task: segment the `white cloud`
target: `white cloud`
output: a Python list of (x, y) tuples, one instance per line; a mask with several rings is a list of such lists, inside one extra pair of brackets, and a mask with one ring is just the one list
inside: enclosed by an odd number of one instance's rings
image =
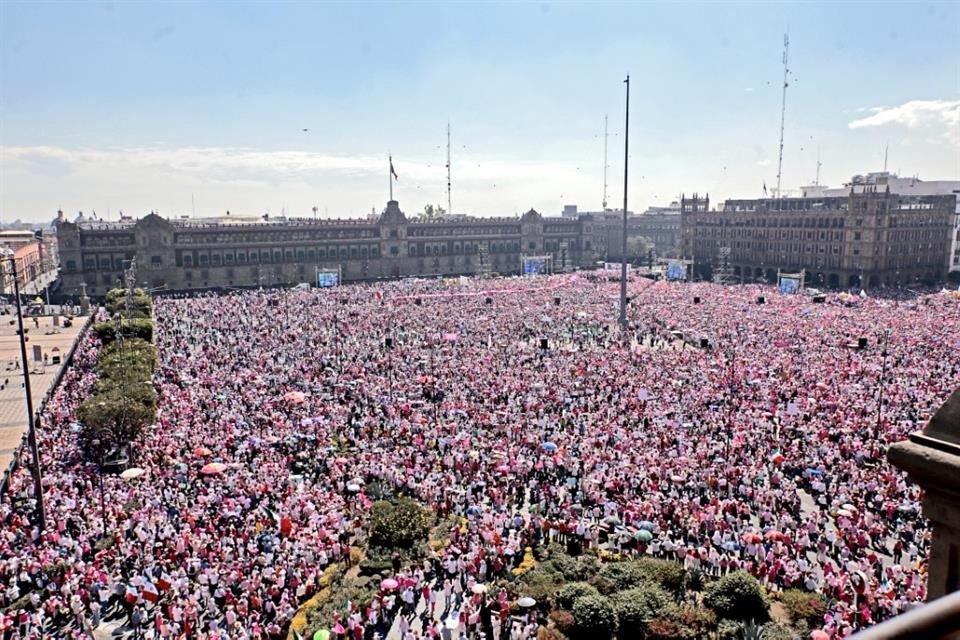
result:
[[(386, 201), (388, 161), (386, 156), (222, 147), (175, 147), (156, 146), (104, 149), (78, 149), (42, 145), (0, 147), (0, 172), (6, 179), (0, 202), (4, 215), (32, 218), (48, 217), (61, 203), (66, 210), (121, 208), (132, 212), (157, 208), (172, 214), (191, 209), (191, 193), (196, 193), (204, 209), (258, 212), (269, 207), (309, 213), (312, 204), (329, 205), (332, 215), (354, 215)], [(548, 212), (558, 212), (562, 203), (595, 200), (599, 177), (569, 162), (461, 154), (453, 163), (454, 209), (482, 215), (506, 215), (532, 207)], [(426, 202), (446, 201), (446, 173), (443, 161), (433, 157), (393, 156), (399, 178), (394, 191), (405, 206), (417, 211)]]
[(888, 126), (902, 126), (912, 130), (920, 130), (931, 133), (951, 145), (960, 146), (960, 100), (914, 100), (895, 107), (877, 107), (870, 109), (872, 115), (850, 122), (848, 126), (851, 129)]
[(744, 92), (752, 92), (754, 91), (753, 87), (746, 87), (745, 89), (744, 87)]

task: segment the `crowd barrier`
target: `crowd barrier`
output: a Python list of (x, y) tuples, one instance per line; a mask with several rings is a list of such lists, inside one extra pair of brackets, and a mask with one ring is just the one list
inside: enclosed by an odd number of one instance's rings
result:
[[(76, 350), (82, 339), (86, 336), (92, 325), (97, 311), (92, 309), (91, 315), (87, 317), (84, 325), (77, 334), (56, 376), (40, 403), (34, 415), (35, 424), (39, 423), (39, 416), (46, 410), (47, 404), (61, 383), (64, 374), (72, 364)], [(24, 432), (20, 443), (14, 450), (12, 459), (3, 473), (2, 479), (0, 479), (0, 497), (6, 493), (11, 476), (19, 464), (20, 457), (28, 441), (28, 432)]]

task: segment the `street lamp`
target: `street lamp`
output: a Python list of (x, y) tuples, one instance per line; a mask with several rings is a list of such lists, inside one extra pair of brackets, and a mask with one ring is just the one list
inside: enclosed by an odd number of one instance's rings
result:
[(37, 512), (37, 520), (39, 529), (42, 533), (46, 527), (46, 521), (42, 485), (42, 473), (36, 433), (36, 429), (30, 380), (29, 363), (27, 353), (17, 269), (16, 258), (9, 250), (0, 255), (0, 260), (9, 260), (14, 286), (14, 294), (16, 302), (19, 340), (26, 398), (28, 433), (28, 443), (33, 461), (32, 472)]

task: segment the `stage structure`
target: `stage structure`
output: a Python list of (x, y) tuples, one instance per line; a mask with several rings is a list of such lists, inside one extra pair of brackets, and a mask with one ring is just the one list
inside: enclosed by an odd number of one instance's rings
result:
[(537, 256), (522, 256), (522, 275), (550, 275), (553, 271), (553, 257), (549, 255), (541, 255)]
[(318, 268), (316, 272), (316, 286), (319, 288), (324, 288), (335, 287), (339, 285), (341, 281), (341, 268), (339, 266), (335, 269), (322, 269)]
[(778, 287), (781, 294), (798, 294), (803, 292), (805, 280), (805, 270), (795, 273), (785, 273), (778, 270), (778, 278), (777, 276)]
[(667, 280), (676, 281), (682, 281), (687, 279), (688, 275), (691, 271), (692, 261), (688, 260), (670, 260), (667, 265), (666, 272), (666, 276)]

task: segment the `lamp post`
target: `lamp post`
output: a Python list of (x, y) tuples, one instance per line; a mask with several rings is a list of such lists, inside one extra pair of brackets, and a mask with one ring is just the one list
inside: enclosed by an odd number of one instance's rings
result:
[(878, 440), (883, 408), (883, 398), (884, 394), (888, 352), (888, 345), (890, 333), (889, 330), (885, 335), (881, 354), (882, 360), (882, 366), (881, 375), (879, 381), (879, 392), (876, 422), (874, 428), (874, 440)]
[(98, 471), (97, 475), (98, 479), (99, 497), (103, 533), (103, 537), (107, 535), (107, 523), (105, 507), (103, 481), (103, 452), (101, 448), (101, 440), (95, 439), (90, 442), (97, 454), (98, 458)]
[(627, 245), (627, 217), (628, 195), (628, 171), (629, 121), (629, 99), (630, 79), (628, 74), (625, 80), (626, 88), (625, 117), (625, 138), (624, 161), (624, 199), (622, 217), (621, 273), (619, 323), (621, 330), (626, 329), (627, 324), (626, 309), (627, 265), (626, 261)]
[(28, 444), (30, 448), (32, 460), (32, 473), (37, 511), (37, 519), (39, 530), (44, 531), (46, 527), (46, 521), (43, 494), (41, 465), (37, 441), (35, 420), (30, 379), (29, 364), (26, 347), (16, 259), (12, 254), (2, 257), (11, 263), (11, 274), (13, 279), (17, 313), (18, 332), (24, 381), (26, 400), (28, 431)]

